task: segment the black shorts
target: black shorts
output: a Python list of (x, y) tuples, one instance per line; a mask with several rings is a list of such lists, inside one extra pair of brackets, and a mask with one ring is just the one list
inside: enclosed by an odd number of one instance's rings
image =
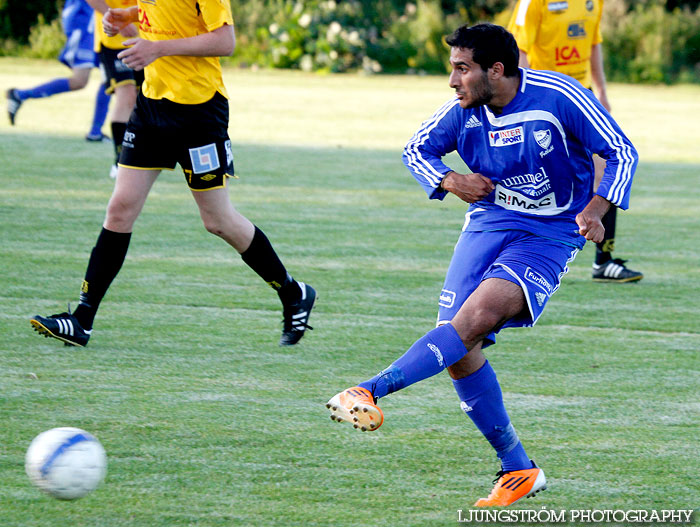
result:
[(105, 91), (108, 94), (112, 94), (117, 86), (128, 84), (139, 86), (143, 81), (143, 72), (136, 72), (124, 64), (117, 56), (122, 50), (113, 49), (102, 46), (101, 50), (98, 54), (103, 83), (107, 84)]
[(127, 124), (119, 164), (131, 168), (155, 170), (173, 170), (178, 162), (183, 170), (189, 187), (193, 190), (206, 190), (225, 187), (227, 177), (234, 176), (233, 157), (228, 131), (229, 109), (228, 100), (218, 92), (208, 102), (192, 105), (175, 103), (166, 99), (156, 100), (147, 98), (140, 92), (134, 109)]

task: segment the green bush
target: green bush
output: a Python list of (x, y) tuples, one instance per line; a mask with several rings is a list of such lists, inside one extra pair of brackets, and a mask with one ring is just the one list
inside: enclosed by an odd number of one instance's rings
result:
[(665, 9), (665, 0), (648, 0), (644, 5), (638, 4), (621, 16), (617, 13), (607, 12), (603, 28), (606, 71), (610, 80), (624, 82), (657, 82), (700, 81), (700, 7), (693, 11), (688, 7), (677, 8), (670, 12)]
[(47, 24), (44, 19), (43, 15), (39, 15), (37, 23), (31, 28), (29, 36), (29, 46), (23, 50), (22, 55), (33, 58), (41, 58), (45, 59), (57, 57), (65, 44), (66, 38), (63, 32), (60, 19), (54, 19), (51, 23)]
[[(0, 0), (0, 40), (12, 40), (15, 48), (17, 44), (27, 45), (31, 27), (36, 24), (40, 15), (44, 20), (53, 21), (58, 15), (64, 2), (55, 0)], [(3, 43), (3, 51), (8, 52)]]

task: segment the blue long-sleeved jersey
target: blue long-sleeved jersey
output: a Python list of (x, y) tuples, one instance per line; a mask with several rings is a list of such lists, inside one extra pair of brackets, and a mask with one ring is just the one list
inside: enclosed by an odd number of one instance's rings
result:
[(593, 152), (608, 162), (597, 193), (620, 208), (628, 208), (631, 183), (638, 160), (637, 151), (610, 115), (590, 92), (573, 79), (559, 73), (521, 68), (520, 88), (514, 98), (498, 116), (484, 106), (462, 110), (456, 97), (447, 102), (416, 132), (404, 149), (403, 161), (431, 199), (443, 199), (447, 193), (439, 186), (442, 179), (451, 169), (442, 162), (442, 156), (456, 150), (470, 170), (490, 178), (496, 187), (487, 197), (470, 205), (464, 230), (475, 231), (519, 229), (581, 247), (586, 241), (578, 232), (575, 217), (592, 199), (594, 179)]
[(94, 32), (92, 23), (93, 19), (93, 8), (84, 0), (66, 0), (61, 13), (63, 30), (68, 37), (73, 31), (78, 29), (92, 33)]

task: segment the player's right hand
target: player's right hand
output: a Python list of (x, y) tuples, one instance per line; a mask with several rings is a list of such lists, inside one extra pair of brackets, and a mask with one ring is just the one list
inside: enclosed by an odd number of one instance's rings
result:
[(467, 203), (473, 203), (479, 201), (489, 195), (496, 188), (491, 180), (479, 173), (463, 174), (451, 171), (443, 179), (441, 185), (443, 189), (455, 195)]
[(114, 36), (120, 32), (125, 27), (132, 22), (129, 10), (117, 8), (114, 9), (110, 8), (104, 15), (102, 21), (105, 34), (110, 37)]

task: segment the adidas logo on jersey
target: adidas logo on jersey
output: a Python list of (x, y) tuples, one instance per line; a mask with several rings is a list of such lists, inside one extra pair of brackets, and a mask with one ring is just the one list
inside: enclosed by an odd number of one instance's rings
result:
[(475, 115), (472, 115), (467, 122), (465, 126), (467, 128), (473, 128), (482, 126), (482, 124)]

